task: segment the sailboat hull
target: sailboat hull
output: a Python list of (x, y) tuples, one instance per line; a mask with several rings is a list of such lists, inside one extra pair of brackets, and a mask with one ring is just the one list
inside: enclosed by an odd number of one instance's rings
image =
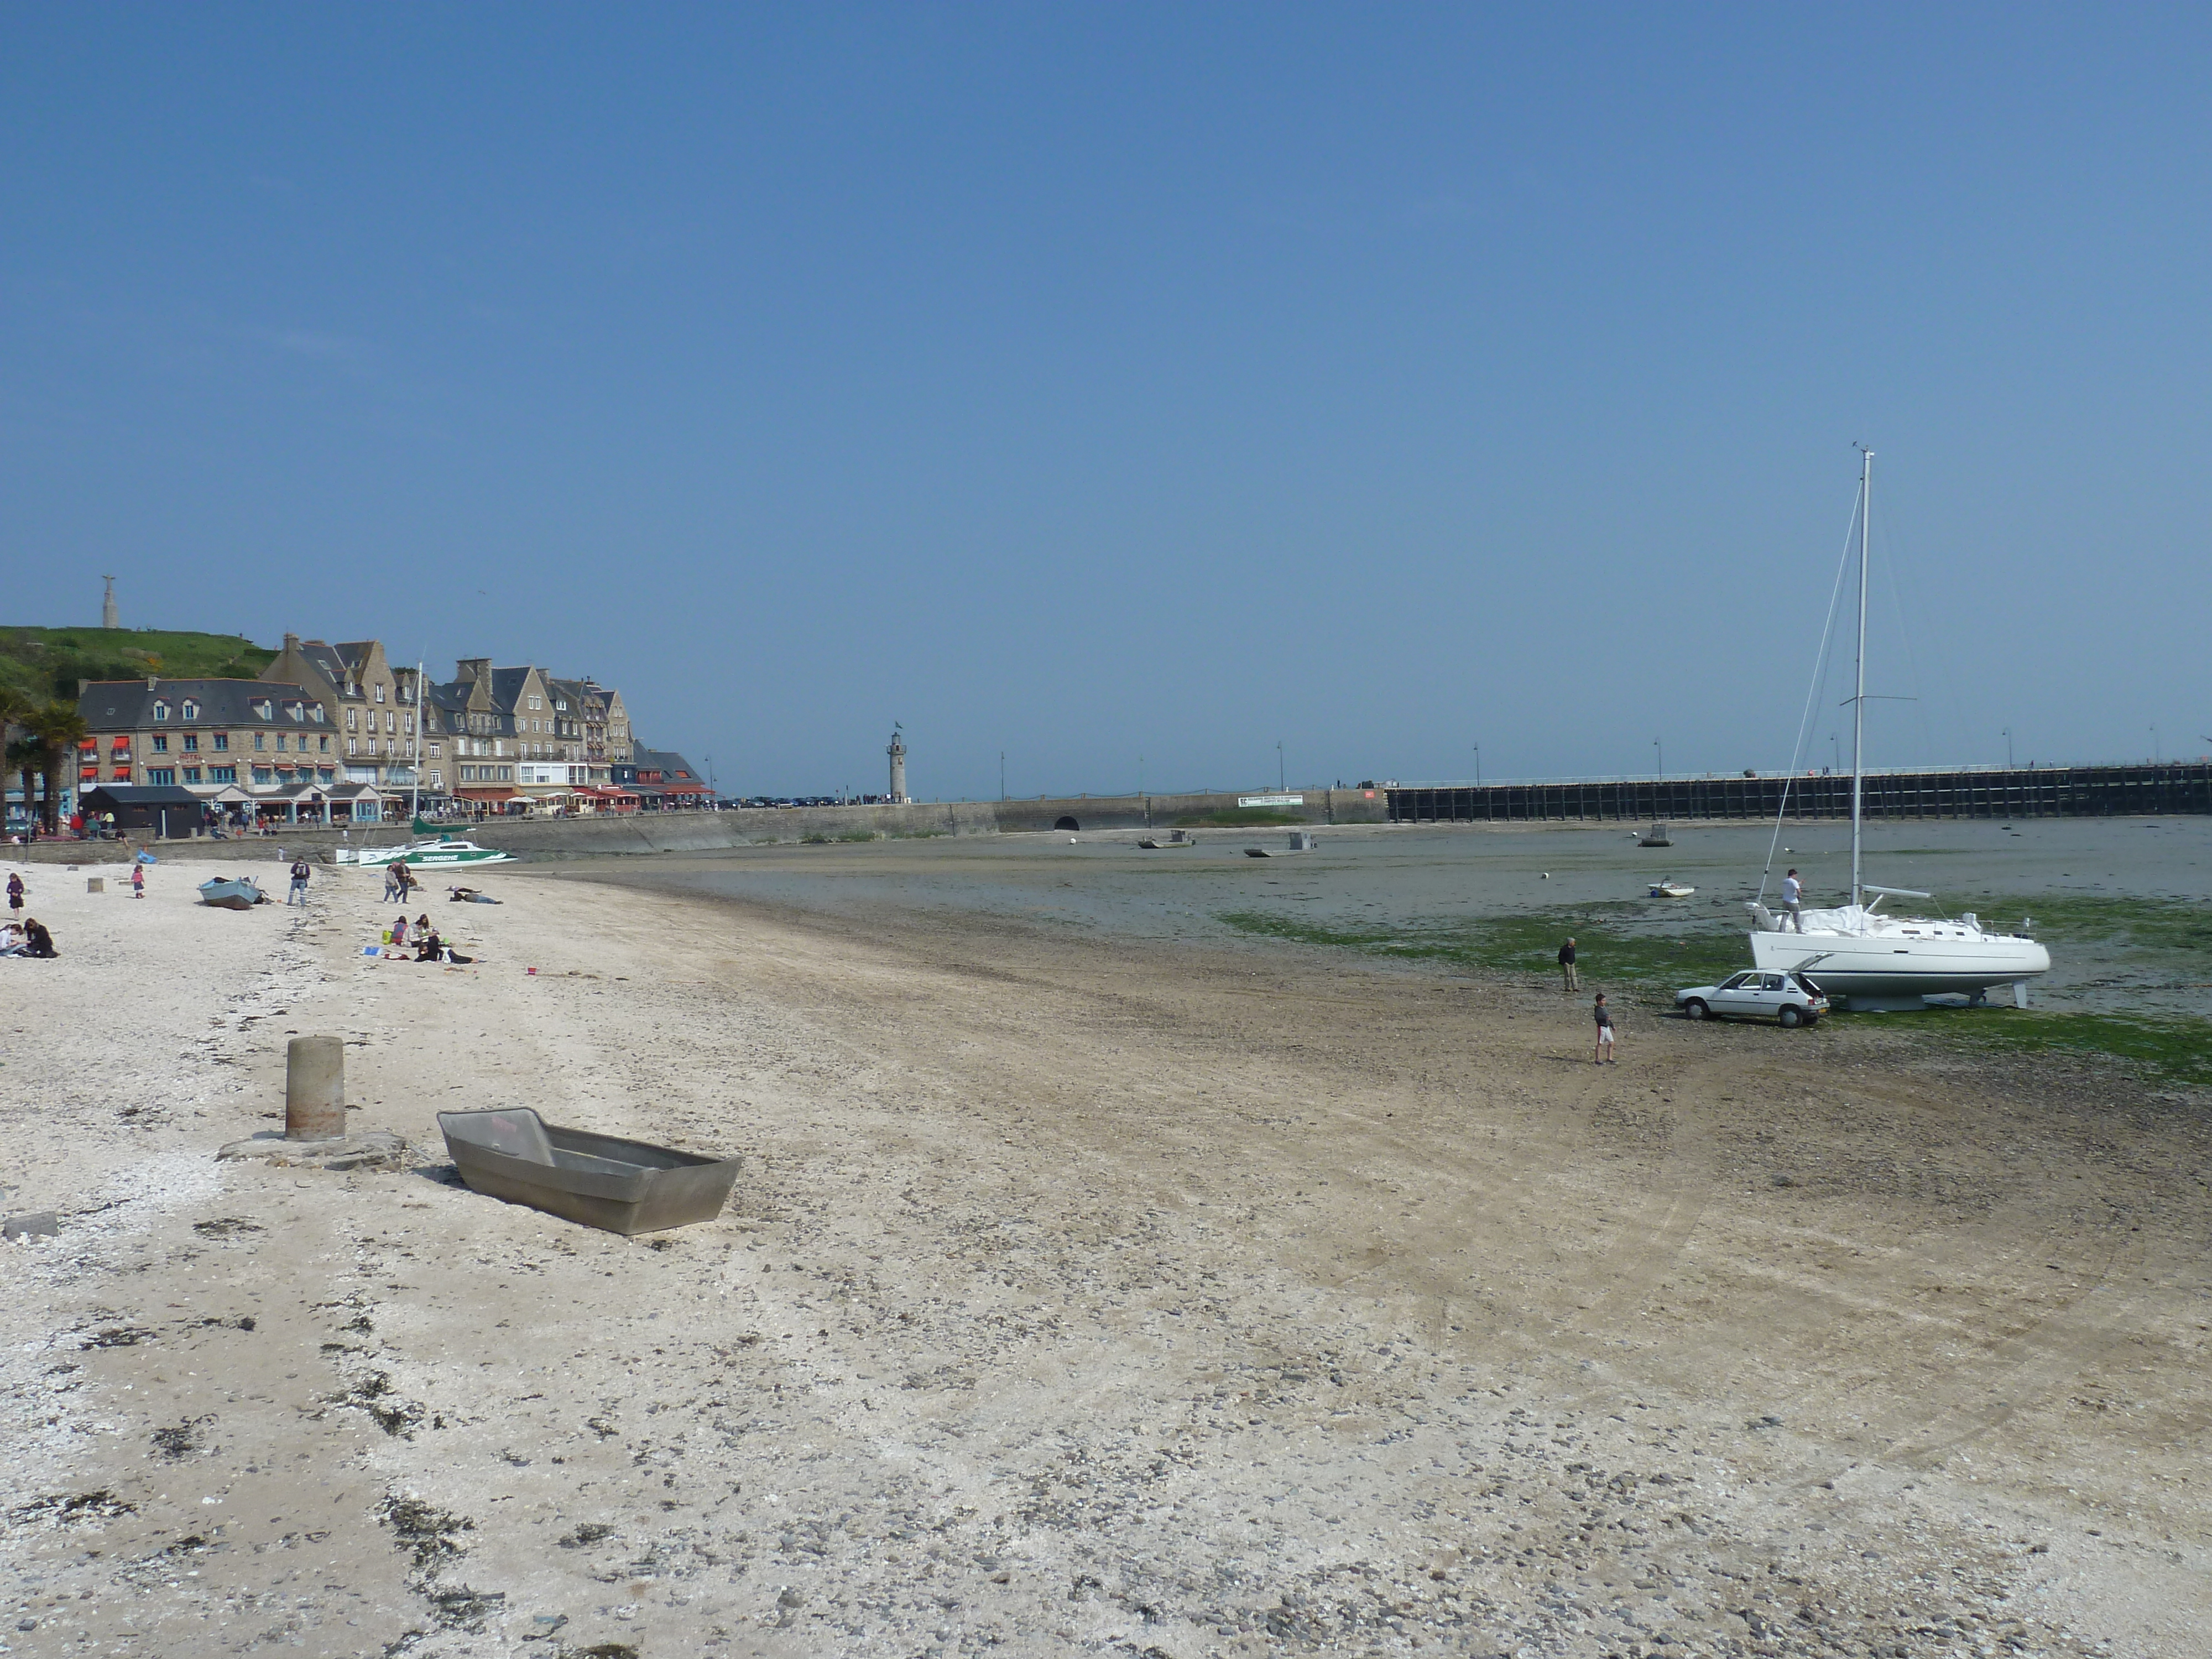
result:
[(1860, 935), (1757, 930), (1750, 934), (1754, 962), (1762, 971), (1804, 971), (1834, 1000), (1856, 1001), (1980, 993), (1992, 987), (2020, 983), (2038, 978), (2050, 969), (2050, 955), (2045, 946), (2030, 939), (1964, 932), (1943, 937), (1919, 937), (1884, 933)]

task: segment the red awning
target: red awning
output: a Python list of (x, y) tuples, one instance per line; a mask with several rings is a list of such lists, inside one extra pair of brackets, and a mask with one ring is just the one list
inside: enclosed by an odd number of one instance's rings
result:
[(505, 800), (519, 798), (520, 792), (514, 788), (502, 786), (488, 787), (464, 786), (454, 791), (457, 796), (465, 799), (482, 800)]

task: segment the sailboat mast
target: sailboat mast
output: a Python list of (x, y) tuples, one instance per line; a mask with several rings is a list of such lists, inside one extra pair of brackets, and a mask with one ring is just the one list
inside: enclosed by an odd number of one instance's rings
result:
[(1854, 745), (1851, 838), (1851, 905), (1857, 906), (1863, 902), (1862, 862), (1863, 774), (1863, 757), (1869, 579), (1868, 561), (1871, 498), (1871, 464), (1875, 453), (1862, 448), (1863, 463), (1858, 580), (1858, 605), (1854, 706)]
[(424, 689), (423, 661), (418, 659), (416, 679), (414, 687), (414, 718), (412, 785), (410, 794), (410, 827), (420, 817), (420, 789), (422, 757), (422, 708)]

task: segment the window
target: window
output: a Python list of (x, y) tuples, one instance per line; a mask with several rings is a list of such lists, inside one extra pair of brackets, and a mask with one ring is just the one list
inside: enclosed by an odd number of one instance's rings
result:
[(374, 690), (374, 701), (380, 704), (385, 702), (385, 687), (380, 684)]
[(320, 782), (326, 785), (335, 781), (335, 769), (325, 767), (317, 769), (317, 777)]
[(327, 736), (324, 736), (319, 740), (319, 752), (328, 754), (331, 750), (331, 738)]
[(131, 769), (128, 764), (112, 766), (111, 781), (129, 782), (132, 775)]
[(429, 787), (434, 791), (442, 789), (442, 775), (441, 770), (432, 769), (428, 775)]
[(185, 733), (183, 738), (182, 746), (185, 752), (196, 753), (199, 748), (199, 739), (197, 733)]
[(220, 765), (209, 768), (208, 775), (210, 782), (220, 784), (229, 784), (236, 782), (236, 767), (228, 765)]
[(151, 739), (152, 750), (156, 753), (167, 753), (168, 750), (168, 739), (165, 734), (155, 734)]
[(265, 785), (274, 782), (274, 774), (272, 769), (267, 766), (257, 765), (251, 768), (252, 781), (257, 784)]
[(196, 720), (199, 715), (199, 706), (196, 701), (185, 698), (181, 704), (181, 717), (186, 721)]
[(177, 781), (174, 768), (149, 768), (147, 775), (149, 784), (154, 786), (173, 786)]
[(540, 697), (533, 696), (528, 699), (528, 707), (533, 710), (542, 708), (543, 704)]
[(164, 701), (155, 700), (152, 707), (152, 718), (158, 722), (169, 719), (170, 709), (169, 705)]
[(253, 748), (257, 750), (264, 750), (265, 738), (264, 733), (258, 732), (253, 734)]
[(280, 732), (274, 735), (274, 748), (280, 752), (286, 749), (286, 735)]
[(359, 710), (349, 708), (347, 712), (347, 731), (351, 732), (358, 732)]
[(356, 755), (358, 751), (358, 738), (349, 737), (346, 741), (346, 753), (349, 757)]
[(187, 767), (183, 769), (183, 782), (187, 785), (194, 785), (202, 782), (201, 769), (198, 767)]
[(251, 710), (255, 718), (264, 720), (270, 720), (274, 719), (274, 707), (273, 701), (264, 698), (256, 700), (250, 705)]
[(228, 747), (228, 733), (219, 732), (213, 735), (213, 747), (216, 751), (226, 751)]

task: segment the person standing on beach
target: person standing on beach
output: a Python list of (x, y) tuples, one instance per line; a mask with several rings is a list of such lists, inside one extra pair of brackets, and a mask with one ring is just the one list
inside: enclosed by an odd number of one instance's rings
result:
[(11, 912), (21, 911), (24, 907), (26, 889), (20, 872), (11, 871), (7, 884), (7, 890), (9, 908)]
[(404, 902), (407, 896), (407, 866), (404, 860), (395, 860), (386, 866), (386, 876), (385, 897), (387, 902), (395, 901)]
[(1558, 953), (1558, 961), (1563, 974), (1565, 993), (1578, 992), (1579, 983), (1577, 964), (1577, 949), (1575, 939), (1569, 937)]
[(292, 861), (290, 868), (290, 882), (287, 900), (287, 905), (296, 903), (304, 908), (311, 870), (306, 858), (302, 856)]
[(143, 865), (134, 861), (131, 869), (131, 884), (132, 890), (132, 895), (135, 899), (143, 899), (144, 891)]
[(1785, 915), (1796, 932), (1802, 933), (1802, 890), (1797, 870), (1793, 866), (1787, 872), (1782, 889), (1782, 902)]
[(1594, 1017), (1595, 1024), (1595, 1038), (1594, 1064), (1618, 1063), (1613, 1054), (1615, 1037), (1615, 1028), (1612, 1014), (1607, 1005), (1605, 994), (1600, 992), (1595, 997), (1594, 1006)]

